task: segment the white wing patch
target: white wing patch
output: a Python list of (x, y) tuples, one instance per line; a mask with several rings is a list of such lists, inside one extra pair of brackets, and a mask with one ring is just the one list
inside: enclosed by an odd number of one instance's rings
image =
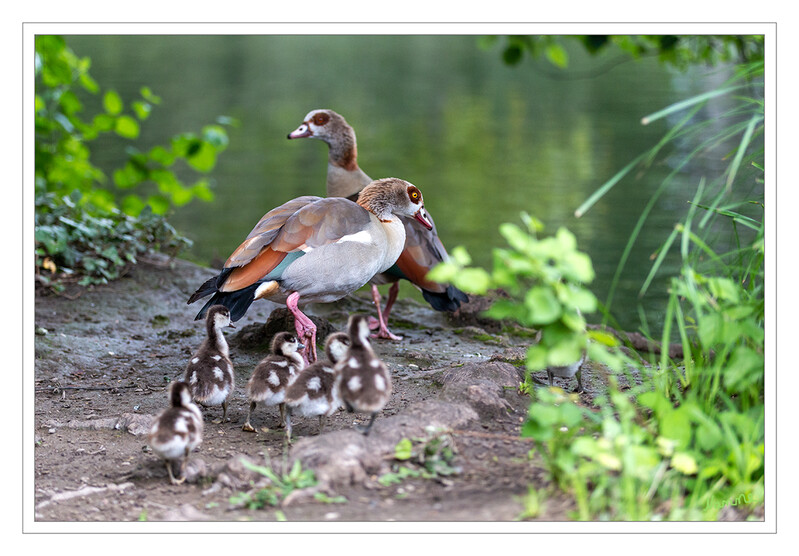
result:
[(318, 377), (313, 377), (308, 381), (307, 388), (309, 390), (318, 391), (321, 387), (321, 379)]
[(199, 358), (198, 357), (194, 357), (191, 361), (192, 364), (197, 364), (199, 362)]
[(217, 380), (223, 381), (225, 376), (222, 370), (218, 367), (214, 367), (213, 371), (214, 375), (217, 379)]
[(354, 377), (351, 377), (347, 384), (348, 389), (354, 392), (360, 390), (361, 386), (361, 382), (360, 377), (356, 376), (352, 376)]
[(222, 358), (221, 357), (220, 355), (213, 355), (212, 358), (213, 360), (218, 361)]
[(267, 380), (272, 385), (276, 386), (280, 384), (280, 380), (276, 373), (272, 371), (269, 376)]
[(360, 368), (360, 364), (357, 360), (356, 358), (352, 357), (348, 360), (347, 365), (352, 368)]
[(386, 383), (384, 378), (380, 375), (379, 374), (375, 376), (375, 386), (377, 390), (381, 391), (385, 391), (386, 387)]
[(370, 366), (375, 368), (379, 367), (380, 364), (378, 360), (376, 359), (372, 359), (370, 362)]
[(276, 366), (284, 368), (287, 367), (288, 363), (287, 361), (283, 361), (277, 360), (279, 361), (272, 361), (272, 365), (273, 364)]
[(174, 426), (174, 430), (179, 433), (188, 433), (188, 428), (186, 420), (182, 418), (176, 420)]
[(362, 230), (356, 233), (347, 235), (340, 238), (336, 243), (353, 242), (361, 243), (365, 244), (372, 243), (373, 239), (370, 233), (366, 230)]

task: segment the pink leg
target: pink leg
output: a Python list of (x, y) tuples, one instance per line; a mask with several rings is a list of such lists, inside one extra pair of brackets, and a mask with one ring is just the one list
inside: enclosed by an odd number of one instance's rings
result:
[(399, 281), (393, 283), (389, 290), (387, 303), (383, 312), (383, 317), (386, 324), (387, 325), (391, 309), (394, 303), (397, 298), (399, 291)]
[(298, 309), (298, 303), (300, 296), (297, 292), (293, 292), (288, 298), (286, 302), (287, 307), (295, 318), (295, 327), (298, 339), (306, 344), (303, 353), (303, 357), (307, 364), (315, 362), (317, 358), (316, 349), (316, 327), (311, 320)]
[[(372, 337), (387, 339), (398, 341), (402, 340), (402, 337), (392, 334), (389, 330), (387, 324), (387, 312), (385, 315), (381, 310), (381, 297), (378, 289), (376, 285), (372, 285), (372, 293), (373, 299), (378, 315), (378, 326), (379, 330), (377, 334), (373, 334)], [(394, 289), (395, 282), (389, 293), (389, 301), (386, 308), (389, 310), (396, 296)], [(394, 298), (392, 300), (392, 293), (394, 294)]]

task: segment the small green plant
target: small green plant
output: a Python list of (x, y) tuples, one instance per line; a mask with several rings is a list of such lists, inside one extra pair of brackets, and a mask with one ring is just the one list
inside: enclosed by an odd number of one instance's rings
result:
[(270, 468), (252, 463), (242, 458), (241, 462), (244, 467), (261, 475), (269, 480), (269, 484), (264, 487), (234, 494), (230, 499), (230, 503), (235, 506), (243, 506), (253, 510), (262, 509), (268, 506), (276, 507), (289, 494), (294, 491), (312, 487), (318, 484), (313, 470), (303, 469), (300, 461), (296, 460), (288, 473), (279, 474)]
[(461, 468), (453, 464), (456, 454), (452, 438), (447, 432), (430, 429), (426, 438), (404, 438), (396, 444), (394, 458), (398, 462), (392, 466), (393, 470), (379, 477), (378, 482), (384, 486), (400, 483), (407, 478), (413, 478), (436, 479), (461, 473)]

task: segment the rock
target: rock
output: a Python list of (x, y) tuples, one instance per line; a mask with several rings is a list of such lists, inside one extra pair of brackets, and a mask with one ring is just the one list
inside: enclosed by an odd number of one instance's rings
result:
[(425, 401), (412, 406), (402, 413), (388, 418), (378, 417), (368, 437), (353, 429), (338, 431), (315, 437), (306, 437), (296, 442), (290, 453), (291, 458), (299, 460), (304, 468), (314, 469), (322, 489), (338, 486), (366, 483), (370, 475), (378, 475), (388, 470), (388, 462), (393, 454), (397, 443), (404, 438), (427, 437), (429, 427), (437, 429), (452, 429), (462, 427), (472, 420), (477, 419), (477, 414), (467, 406), (437, 401)]
[(216, 472), (216, 481), (224, 486), (237, 490), (249, 486), (251, 482), (257, 481), (264, 477), (258, 473), (247, 468), (242, 462), (243, 459), (251, 463), (255, 463), (247, 456), (242, 454), (236, 454), (225, 463), (222, 469)]
[(210, 521), (212, 518), (208, 515), (201, 512), (190, 504), (184, 504), (175, 509), (172, 509), (166, 512), (163, 519), (165, 521)]
[(444, 388), (441, 394), (441, 399), (455, 403), (465, 403), (477, 413), (482, 421), (504, 416), (512, 406), (504, 397), (504, 388), (517, 388), (520, 381), (520, 374), (518, 369), (508, 363), (491, 361), (487, 363), (470, 363), (458, 368), (447, 369), (442, 376)]

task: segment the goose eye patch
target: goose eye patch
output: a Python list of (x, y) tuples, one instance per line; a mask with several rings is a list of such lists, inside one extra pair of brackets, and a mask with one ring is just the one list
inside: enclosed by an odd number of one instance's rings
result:
[(330, 117), (327, 113), (321, 112), (314, 115), (313, 119), (313, 123), (318, 126), (323, 126), (329, 121)]

